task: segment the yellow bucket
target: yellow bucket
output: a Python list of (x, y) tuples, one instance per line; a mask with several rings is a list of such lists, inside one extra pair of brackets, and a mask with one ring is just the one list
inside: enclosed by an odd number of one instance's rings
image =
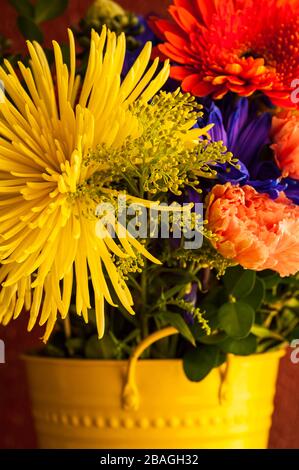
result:
[(279, 360), (285, 351), (280, 351), (243, 357), (239, 356), (230, 356), (226, 365), (214, 370), (200, 383), (191, 382), (185, 377), (181, 360), (136, 360), (147, 346), (163, 336), (163, 332), (169, 334), (177, 333), (174, 329), (168, 328), (152, 335), (140, 344), (130, 361), (58, 359), (25, 356), (26, 366), (32, 402), (33, 412), (40, 448), (124, 448), (167, 448), (189, 449), (196, 448), (266, 448), (268, 440)]

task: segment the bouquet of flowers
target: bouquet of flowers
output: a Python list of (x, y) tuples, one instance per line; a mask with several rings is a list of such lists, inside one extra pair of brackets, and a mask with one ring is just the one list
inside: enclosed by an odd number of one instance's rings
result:
[(284, 347), (299, 334), (299, 146), (299, 118), (298, 111), (299, 57), (297, 45), (299, 26), (299, 3), (271, 0), (260, 1), (259, 15), (253, 0), (174, 0), (169, 10), (171, 20), (137, 17), (109, 0), (96, 0), (77, 29), (68, 32), (70, 46), (62, 48), (53, 41), (53, 54), (49, 56), (36, 41), (28, 42), (29, 60), (19, 62), (16, 70), (6, 58), (0, 72), (3, 88), (0, 109), (0, 261), (0, 322), (5, 325), (22, 314), (28, 316), (28, 330), (38, 323), (45, 326), (43, 355), (59, 357), (118, 359), (128, 358), (138, 343), (152, 332), (171, 325), (182, 334), (163, 339), (146, 351), (145, 358), (183, 358), (185, 372), (191, 380), (198, 381), (226, 360), (227, 354), (248, 355)]

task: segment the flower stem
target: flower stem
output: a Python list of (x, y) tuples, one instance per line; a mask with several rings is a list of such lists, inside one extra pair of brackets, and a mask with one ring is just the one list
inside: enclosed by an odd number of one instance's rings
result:
[(63, 321), (64, 332), (65, 334), (66, 339), (72, 338), (71, 337), (71, 324), (69, 316), (67, 316)]
[(209, 284), (211, 271), (210, 268), (204, 268), (202, 274), (202, 291), (203, 293), (207, 293), (209, 290)]

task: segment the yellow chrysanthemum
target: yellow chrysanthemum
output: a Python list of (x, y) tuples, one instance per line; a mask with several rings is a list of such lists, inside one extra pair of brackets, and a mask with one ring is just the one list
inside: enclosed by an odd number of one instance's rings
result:
[(92, 33), (89, 60), (85, 78), (81, 86), (79, 77), (75, 73), (76, 58), (73, 34), (69, 30), (70, 52), (70, 71), (64, 63), (59, 45), (53, 41), (56, 70), (56, 87), (53, 82), (50, 69), (45, 55), (39, 44), (27, 42), (31, 59), (29, 68), (19, 62), (19, 70), (26, 85), (22, 84), (9, 62), (5, 62), (6, 70), (0, 67), (0, 76), (8, 96), (0, 107), (0, 262), (0, 282), (2, 286), (0, 294), (0, 322), (7, 324), (12, 318), (16, 318), (24, 308), (30, 311), (29, 330), (33, 327), (40, 313), (39, 325), (47, 324), (44, 340), (48, 340), (59, 311), (62, 318), (66, 317), (70, 304), (74, 280), (76, 288), (76, 310), (87, 322), (90, 297), (88, 278), (90, 276), (94, 292), (96, 314), (99, 336), (104, 334), (104, 300), (114, 305), (104, 274), (108, 275), (119, 301), (132, 314), (132, 298), (114, 263), (113, 256), (134, 256), (134, 249), (156, 262), (137, 240), (129, 237), (120, 240), (122, 249), (107, 232), (105, 237), (97, 237), (95, 228), (96, 220), (86, 214), (90, 209), (90, 198), (78, 190), (99, 168), (93, 163), (86, 165), (81, 162), (91, 150), (102, 144), (109, 148), (119, 148), (128, 137), (134, 139), (141, 133), (137, 118), (130, 111), (130, 105), (135, 101), (148, 102), (166, 81), (170, 69), (167, 62), (154, 79), (158, 64), (157, 60), (148, 68), (151, 52), (151, 43), (146, 45), (125, 79), (121, 82), (121, 75), (125, 54), (125, 35), (117, 36), (104, 28), (101, 34)]

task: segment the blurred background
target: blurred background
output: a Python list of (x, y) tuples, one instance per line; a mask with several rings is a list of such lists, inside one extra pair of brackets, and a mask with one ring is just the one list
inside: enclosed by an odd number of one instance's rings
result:
[[(5, 342), (6, 356), (6, 364), (0, 364), (0, 448), (36, 448), (36, 440), (30, 413), (24, 369), (20, 357), (22, 353), (41, 344), (41, 331), (37, 328), (30, 334), (26, 333), (27, 323), (25, 314), (21, 319), (13, 322), (6, 328), (0, 327), (0, 338)], [(275, 406), (275, 410), (269, 445), (270, 448), (299, 448), (299, 364), (291, 364), (289, 351), (281, 362)], [(76, 24), (84, 15), (93, 0), (69, 0), (68, 7), (62, 16), (57, 19), (43, 23), (42, 28), (45, 39), (45, 44), (49, 46), (53, 38), (62, 43), (67, 41), (66, 28)], [(18, 29), (16, 21), (17, 17), (16, 10), (10, 5), (8, 0), (0, 0), (1, 21), (0, 26), (0, 33), (11, 40), (14, 53), (26, 50), (25, 41)], [(167, 16), (167, 6), (171, 3), (170, 0), (117, 0), (125, 8), (141, 14), (155, 13), (163, 16)]]

